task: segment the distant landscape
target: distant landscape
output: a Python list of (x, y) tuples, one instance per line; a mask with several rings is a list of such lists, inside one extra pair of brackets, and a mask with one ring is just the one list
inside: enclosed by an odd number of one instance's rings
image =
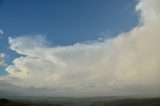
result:
[(106, 97), (91, 97), (89, 98), (46, 98), (42, 99), (42, 98), (35, 100), (34, 98), (33, 100), (29, 99), (23, 100), (25, 99), (11, 99), (1, 98), (0, 101), (0, 106), (160, 106), (160, 98), (133, 98), (115, 97), (110, 97), (112, 98)]

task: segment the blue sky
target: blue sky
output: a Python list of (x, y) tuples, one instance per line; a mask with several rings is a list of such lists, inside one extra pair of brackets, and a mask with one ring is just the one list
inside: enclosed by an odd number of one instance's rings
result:
[[(52, 45), (70, 45), (78, 42), (82, 42), (96, 40), (101, 37), (113, 37), (121, 32), (125, 32), (137, 25), (138, 21), (137, 15), (135, 11), (136, 0), (78, 0), (12, 0), (0, 0), (0, 27), (4, 32), (3, 36), (0, 40), (0, 51), (6, 53), (6, 61), (9, 65), (13, 59), (19, 55), (9, 49), (8, 40), (9, 36), (13, 37), (22, 36), (31, 36), (41, 35), (45, 37)], [(0, 74), (4, 74), (2, 66), (1, 68)]]

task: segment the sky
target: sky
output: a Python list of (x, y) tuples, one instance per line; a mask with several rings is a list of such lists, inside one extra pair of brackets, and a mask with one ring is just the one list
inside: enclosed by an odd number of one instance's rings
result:
[[(32, 37), (40, 35), (47, 39), (48, 43), (54, 46), (63, 46), (72, 45), (78, 42), (87, 42), (96, 40), (104, 38), (108, 38), (112, 37), (117, 36), (118, 33), (127, 31), (134, 27), (138, 22), (138, 16), (135, 11), (136, 0), (124, 0), (120, 1), (114, 0), (74, 0), (34, 0), (35, 1), (29, 0), (22, 0), (24, 1), (16, 0), (12, 1), (8, 0), (0, 0), (0, 28), (4, 31), (3, 36), (0, 40), (0, 51), (5, 52), (6, 55), (5, 58), (7, 64), (11, 64), (14, 58), (20, 56), (9, 49), (8, 38), (9, 37), (27, 36)], [(1, 66), (0, 76), (6, 74), (6, 73)]]
[(0, 0), (0, 92), (1, 96), (52, 96), (114, 96), (133, 95), (156, 96), (160, 96), (159, 90), (160, 86), (159, 80), (160, 58), (160, 44), (159, 42), (160, 38), (159, 34), (160, 22), (160, 13), (159, 15), (160, 4), (159, 0), (90, 0), (33, 0), (35, 1), (27, 0)]

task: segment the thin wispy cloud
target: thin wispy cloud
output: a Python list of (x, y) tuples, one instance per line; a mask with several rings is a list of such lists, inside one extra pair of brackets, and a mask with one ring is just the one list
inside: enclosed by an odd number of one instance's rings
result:
[[(0, 66), (4, 66), (5, 65), (4, 60), (5, 54), (0, 52)], [(0, 40), (1, 38), (2, 34), (3, 36), (3, 31), (4, 30), (0, 29)], [(1, 41), (0, 43), (1, 45)]]
[(4, 53), (0, 53), (0, 66), (5, 66), (5, 64), (4, 60), (5, 54)]
[[(10, 86), (21, 90), (14, 89), (10, 92), (19, 92), (22, 94), (20, 95), (27, 94), (22, 90), (26, 90), (28, 95), (38, 95), (61, 96), (91, 96), (114, 95), (144, 95), (148, 96), (151, 95), (153, 96), (160, 95), (160, 84), (159, 80), (160, 70), (159, 72), (160, 66), (160, 41), (160, 29), (160, 12), (159, 14), (160, 6), (160, 0), (140, 0), (136, 7), (136, 11), (140, 14), (140, 24), (128, 32), (120, 34), (116, 37), (99, 41), (87, 43), (77, 43), (73, 45), (56, 47), (48, 46), (45, 38), (38, 36), (34, 38), (25, 36), (18, 37), (14, 38), (10, 37), (9, 39), (10, 49), (15, 51), (22, 56), (14, 59), (13, 64), (8, 66), (6, 70), (8, 74), (4, 77), (0, 77), (0, 81), (5, 83), (8, 85), (6, 87)], [(6, 92), (10, 90), (9, 88)]]
[(2, 36), (4, 32), (2, 31), (4, 30), (0, 29), (0, 36)]

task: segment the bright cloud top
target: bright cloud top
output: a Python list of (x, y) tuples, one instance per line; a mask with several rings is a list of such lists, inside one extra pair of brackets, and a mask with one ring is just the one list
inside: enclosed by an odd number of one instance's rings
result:
[(116, 37), (111, 39), (107, 39), (102, 42), (83, 43), (79, 43), (69, 46), (52, 47), (47, 45), (47, 41), (42, 37), (38, 36), (34, 38), (23, 36), (15, 38), (9, 38), (10, 48), (23, 56), (17, 58), (13, 60), (13, 65), (9, 65), (6, 69), (8, 75), (0, 78), (1, 82), (5, 81), (9, 84), (26, 89), (30, 92), (34, 89), (44, 89), (43, 92), (47, 92), (46, 89), (50, 91), (49, 95), (56, 96), (52, 94), (61, 95), (81, 95), (83, 96), (92, 95), (96, 96), (101, 95), (127, 95), (131, 94), (150, 95), (159, 95), (160, 84), (159, 80), (160, 70), (160, 28), (160, 0), (141, 0), (137, 6), (135, 10), (140, 11), (140, 25), (134, 28), (129, 32), (120, 34)]

